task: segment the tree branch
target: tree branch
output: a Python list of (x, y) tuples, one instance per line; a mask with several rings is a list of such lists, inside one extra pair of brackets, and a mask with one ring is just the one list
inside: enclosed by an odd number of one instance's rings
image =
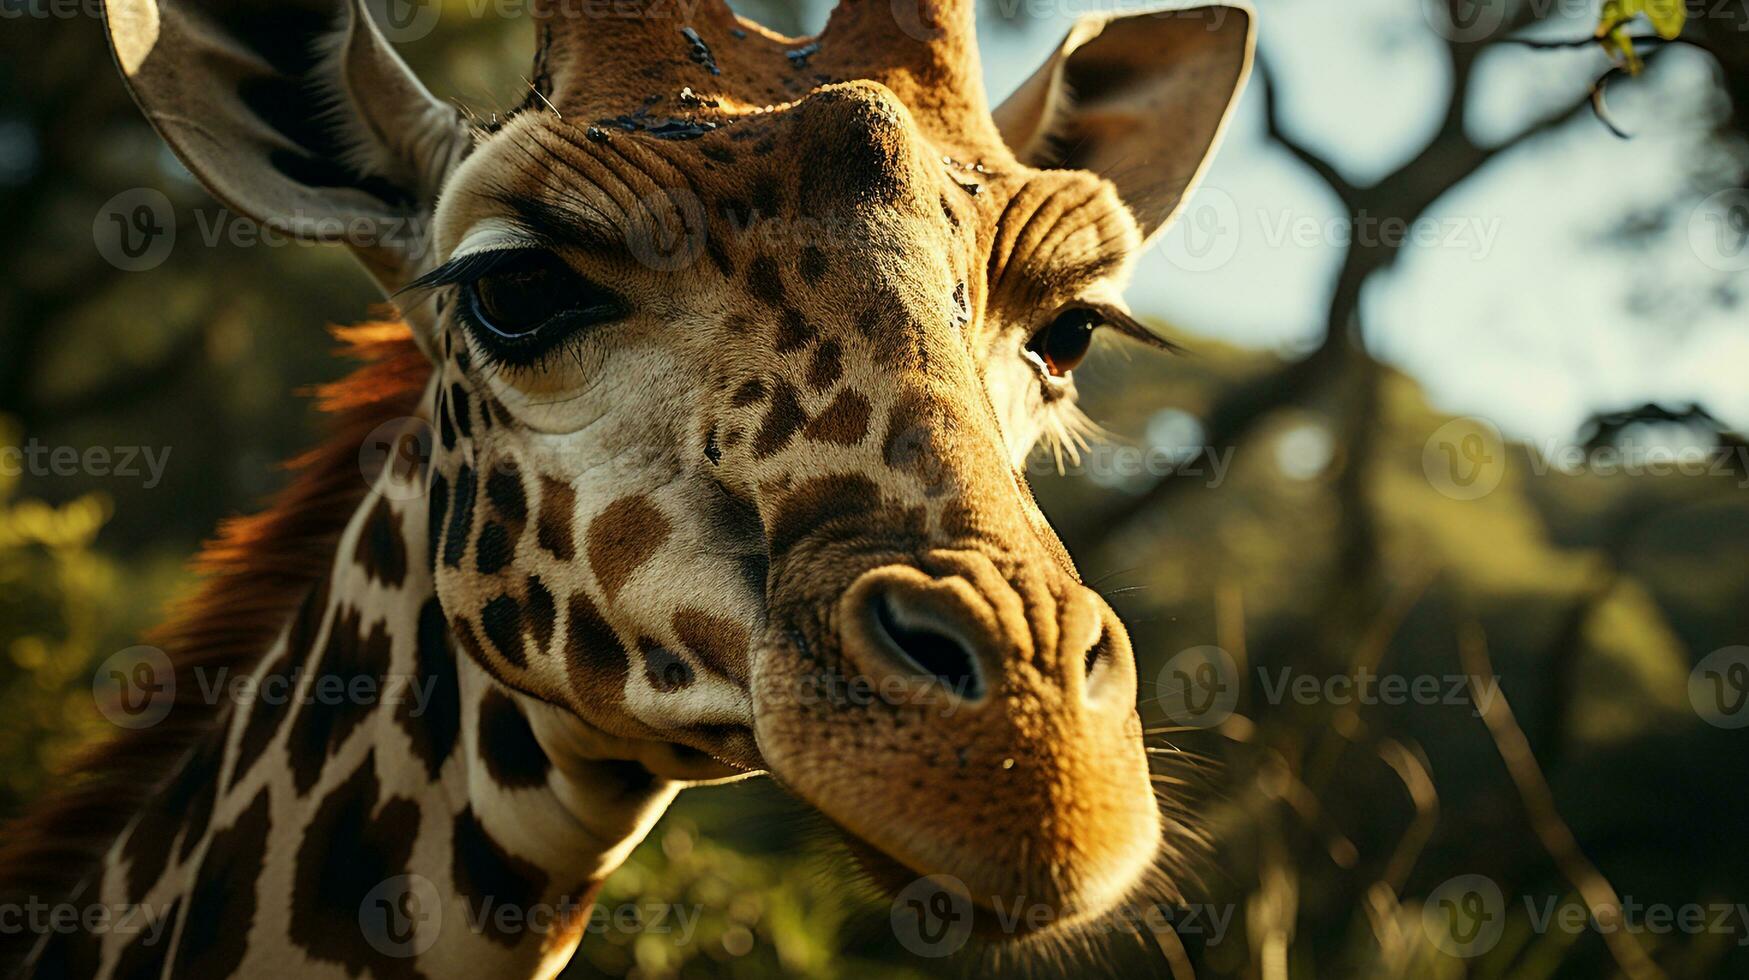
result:
[(1276, 78), (1268, 60), (1260, 57), (1258, 61), (1259, 74), (1264, 86), (1264, 108), (1267, 136), (1319, 176), (1348, 208), (1353, 209), (1353, 201), (1356, 191), (1331, 163), (1287, 133), (1280, 111)]
[[(1342, 370), (1348, 350), (1357, 345), (1360, 295), (1368, 278), (1393, 264), (1404, 242), (1350, 239), (1326, 312), (1324, 337), (1313, 354), (1225, 392), (1204, 416), (1204, 448), (1142, 493), (1122, 501), (1075, 526), (1070, 536), (1097, 549), (1122, 536), (1137, 518), (1195, 482), (1182, 477), (1203, 473), (1212, 453), (1241, 444), (1273, 412), (1304, 400), (1319, 386)], [(1261, 59), (1267, 135), (1321, 178), (1344, 205), (1350, 230), (1363, 221), (1395, 220), (1407, 225), (1421, 218), (1437, 201), (1501, 155), (1572, 120), (1591, 105), (1590, 94), (1538, 120), (1500, 144), (1486, 147), (1476, 144), (1464, 130), (1463, 119), (1472, 68), (1481, 51), (1494, 41), (1463, 43), (1449, 42), (1454, 62), (1454, 83), (1439, 132), (1418, 154), (1372, 186), (1356, 188), (1329, 161), (1285, 132), (1274, 74), (1267, 60)], [(1505, 35), (1534, 21), (1536, 14), (1520, 15), (1500, 33)]]
[(1497, 749), (1524, 806), (1531, 828), (1562, 874), (1576, 888), (1599, 927), (1608, 948), (1618, 967), (1630, 978), (1660, 978), (1664, 975), (1629, 929), (1625, 928), (1620, 900), (1612, 885), (1584, 854), (1573, 833), (1560, 814), (1552, 792), (1523, 731), (1518, 724), (1495, 675), (1481, 626), (1471, 621), (1459, 633), (1459, 651), (1475, 705)]

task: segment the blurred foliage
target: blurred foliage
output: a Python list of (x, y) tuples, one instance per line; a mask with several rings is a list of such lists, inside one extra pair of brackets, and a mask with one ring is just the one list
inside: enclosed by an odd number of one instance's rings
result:
[(39, 791), (46, 774), (64, 763), (67, 752), (99, 731), (89, 687), (84, 681), (99, 645), (100, 625), (109, 618), (106, 600), (117, 584), (115, 562), (92, 548), (98, 531), (109, 516), (107, 503), (100, 495), (86, 495), (57, 508), (38, 500), (12, 500), (15, 480), (0, 471), (0, 643), (4, 644), (5, 664), (0, 669), (0, 782), (0, 792), (10, 805)]
[[(1186, 884), (1191, 900), (1237, 909), (1225, 934), (1180, 937), (1201, 975), (1251, 976), (1277, 964), (1293, 976), (1604, 976), (1614, 969), (1600, 934), (1533, 930), (1520, 896), (1572, 901), (1573, 885), (1545, 852), (1488, 731), (1467, 702), (1424, 706), (1270, 703), (1255, 679), (1285, 667), (1322, 676), (1357, 670), (1460, 677), (1459, 636), (1479, 627), (1504, 691), (1581, 849), (1625, 897), (1674, 903), (1749, 900), (1749, 852), (1738, 838), (1749, 798), (1749, 757), (1738, 734), (1706, 725), (1688, 706), (1687, 676), (1701, 656), (1749, 636), (1749, 508), (1740, 473), (1689, 477), (1544, 473), (1528, 447), (1510, 447), (1500, 488), (1474, 501), (1442, 495), (1423, 470), (1427, 440), (1449, 420), (1428, 405), (1415, 381), (1357, 355), (1314, 397), (1270, 413), (1239, 446), (1218, 486), (1191, 480), (1164, 505), (1115, 524), (1104, 517), (1152, 481), (1085, 467), (1034, 482), (1084, 570), (1133, 626), (1144, 716), (1174, 810), (1194, 814), (1211, 843)], [(347, 257), (332, 249), (181, 245), (152, 273), (117, 273), (91, 248), (90, 221), (110, 195), (135, 186), (163, 190), (186, 229), (219, 210), (164, 151), (120, 87), (92, 18), (8, 20), (0, 30), (0, 207), (11, 233), (0, 239), (0, 446), (151, 446), (171, 452), (162, 483), (100, 475), (0, 477), (0, 815), (16, 812), (96, 728), (89, 684), (96, 663), (139, 638), (189, 580), (181, 564), (221, 516), (250, 507), (279, 482), (273, 466), (313, 438), (312, 417), (291, 392), (340, 372), (319, 327), (359, 319), (375, 296)], [(671, 905), (700, 913), (690, 932), (592, 928), (568, 976), (927, 976), (949, 971), (1076, 975), (1082, 957), (1029, 959), (974, 946), (948, 963), (921, 961), (894, 945), (886, 903), (844, 879), (843, 851), (798, 804), (766, 780), (688, 791), (604, 890), (601, 907)], [(1188, 359), (1104, 350), (1077, 374), (1091, 414), (1128, 443), (1168, 450), (1189, 444), (1224, 394), (1281, 368), (1276, 356), (1199, 341)], [(473, 17), (478, 6), (454, 0), (437, 32), (403, 50), (436, 91), (486, 113), (516, 103), (530, 40), (525, 21)], [(1502, 941), (1485, 957), (1463, 961), (1433, 949), (1421, 924), (1422, 903), (1443, 880), (1470, 872), (1491, 876), (1513, 901)], [(1229, 651), (1244, 681), (1234, 716), (1213, 729), (1176, 731), (1160, 707), (1161, 670), (1175, 652), (1207, 644)], [(1672, 976), (1749, 975), (1742, 935), (1640, 936)], [(1122, 975), (1165, 975), (1161, 937), (1129, 932), (1092, 945), (1091, 964)], [(741, 6), (783, 31), (818, 26), (821, 9), (772, 1)], [(1690, 426), (1680, 439), (1726, 439)], [(1619, 3), (1631, 18), (1657, 5)]]

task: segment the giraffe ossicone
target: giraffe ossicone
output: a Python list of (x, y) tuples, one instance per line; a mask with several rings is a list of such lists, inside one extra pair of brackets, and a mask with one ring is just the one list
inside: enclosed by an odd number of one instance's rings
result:
[[(898, 893), (919, 879), (956, 881), (970, 909), (1043, 908), (1016, 928), (1060, 935), (1147, 887), (1169, 889), (1174, 826), (1161, 818), (1143, 745), (1130, 640), (1110, 607), (1086, 585), (1031, 497), (1021, 465), (1041, 441), (1072, 454), (1089, 425), (1075, 407), (1074, 369), (1099, 331), (1150, 341), (1120, 301), (1134, 259), (1196, 185), (1251, 65), (1252, 16), (1227, 5), (1082, 19), (1037, 73), (992, 111), (982, 89), (970, 0), (842, 0), (818, 38), (781, 38), (721, 3), (533, 4), (538, 46), (528, 98), (513, 112), (476, 126), (414, 79), (357, 0), (267, 5), (215, 0), (108, 0), (106, 25), (130, 89), (172, 149), (224, 204), (304, 236), (343, 241), (398, 304), (400, 321), (342, 332), (370, 365), (322, 395), (339, 428), (269, 511), (229, 527), (203, 559), (213, 578), (163, 635), (180, 697), (163, 722), (98, 755), (92, 779), (24, 822), (0, 852), (0, 890), (152, 911), (160, 934), (38, 935), (9, 961), (38, 976), (553, 976), (576, 948), (593, 894), (684, 786), (767, 771), (844, 830), (866, 871)], [(220, 667), (250, 678), (251, 697), (197, 698)]]

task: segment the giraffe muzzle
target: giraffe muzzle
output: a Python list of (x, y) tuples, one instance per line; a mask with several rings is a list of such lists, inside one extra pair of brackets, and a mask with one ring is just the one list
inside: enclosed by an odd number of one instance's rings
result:
[(778, 643), (761, 657), (755, 673), (756, 727), (762, 754), (776, 775), (854, 837), (866, 870), (897, 892), (921, 876), (946, 875), (961, 883), (974, 904), (987, 912), (1019, 905), (1042, 908), (1042, 930), (1099, 915), (1126, 895), (1158, 855), (1160, 827), (1135, 708), (1136, 674), (1126, 632), (1103, 600), (1053, 563), (1005, 561), (982, 550), (937, 548), (846, 572), (849, 579), (811, 635)]

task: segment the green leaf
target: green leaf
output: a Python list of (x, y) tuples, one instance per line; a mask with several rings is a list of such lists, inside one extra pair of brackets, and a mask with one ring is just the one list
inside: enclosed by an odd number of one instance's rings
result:
[(1600, 45), (1609, 56), (1621, 64), (1630, 74), (1637, 75), (1643, 68), (1643, 62), (1635, 51), (1627, 25), (1643, 15), (1659, 36), (1667, 40), (1677, 38), (1685, 24), (1686, 12), (1683, 0), (1603, 0), (1595, 33)]
[(1683, 0), (1643, 0), (1644, 13), (1661, 38), (1668, 40), (1676, 38), (1681, 32), (1685, 23), (1687, 13)]
[(1643, 62), (1636, 52), (1629, 32), (1623, 27), (1617, 26), (1599, 40), (1603, 48), (1613, 59), (1621, 63), (1631, 75), (1638, 75), (1643, 68)]

